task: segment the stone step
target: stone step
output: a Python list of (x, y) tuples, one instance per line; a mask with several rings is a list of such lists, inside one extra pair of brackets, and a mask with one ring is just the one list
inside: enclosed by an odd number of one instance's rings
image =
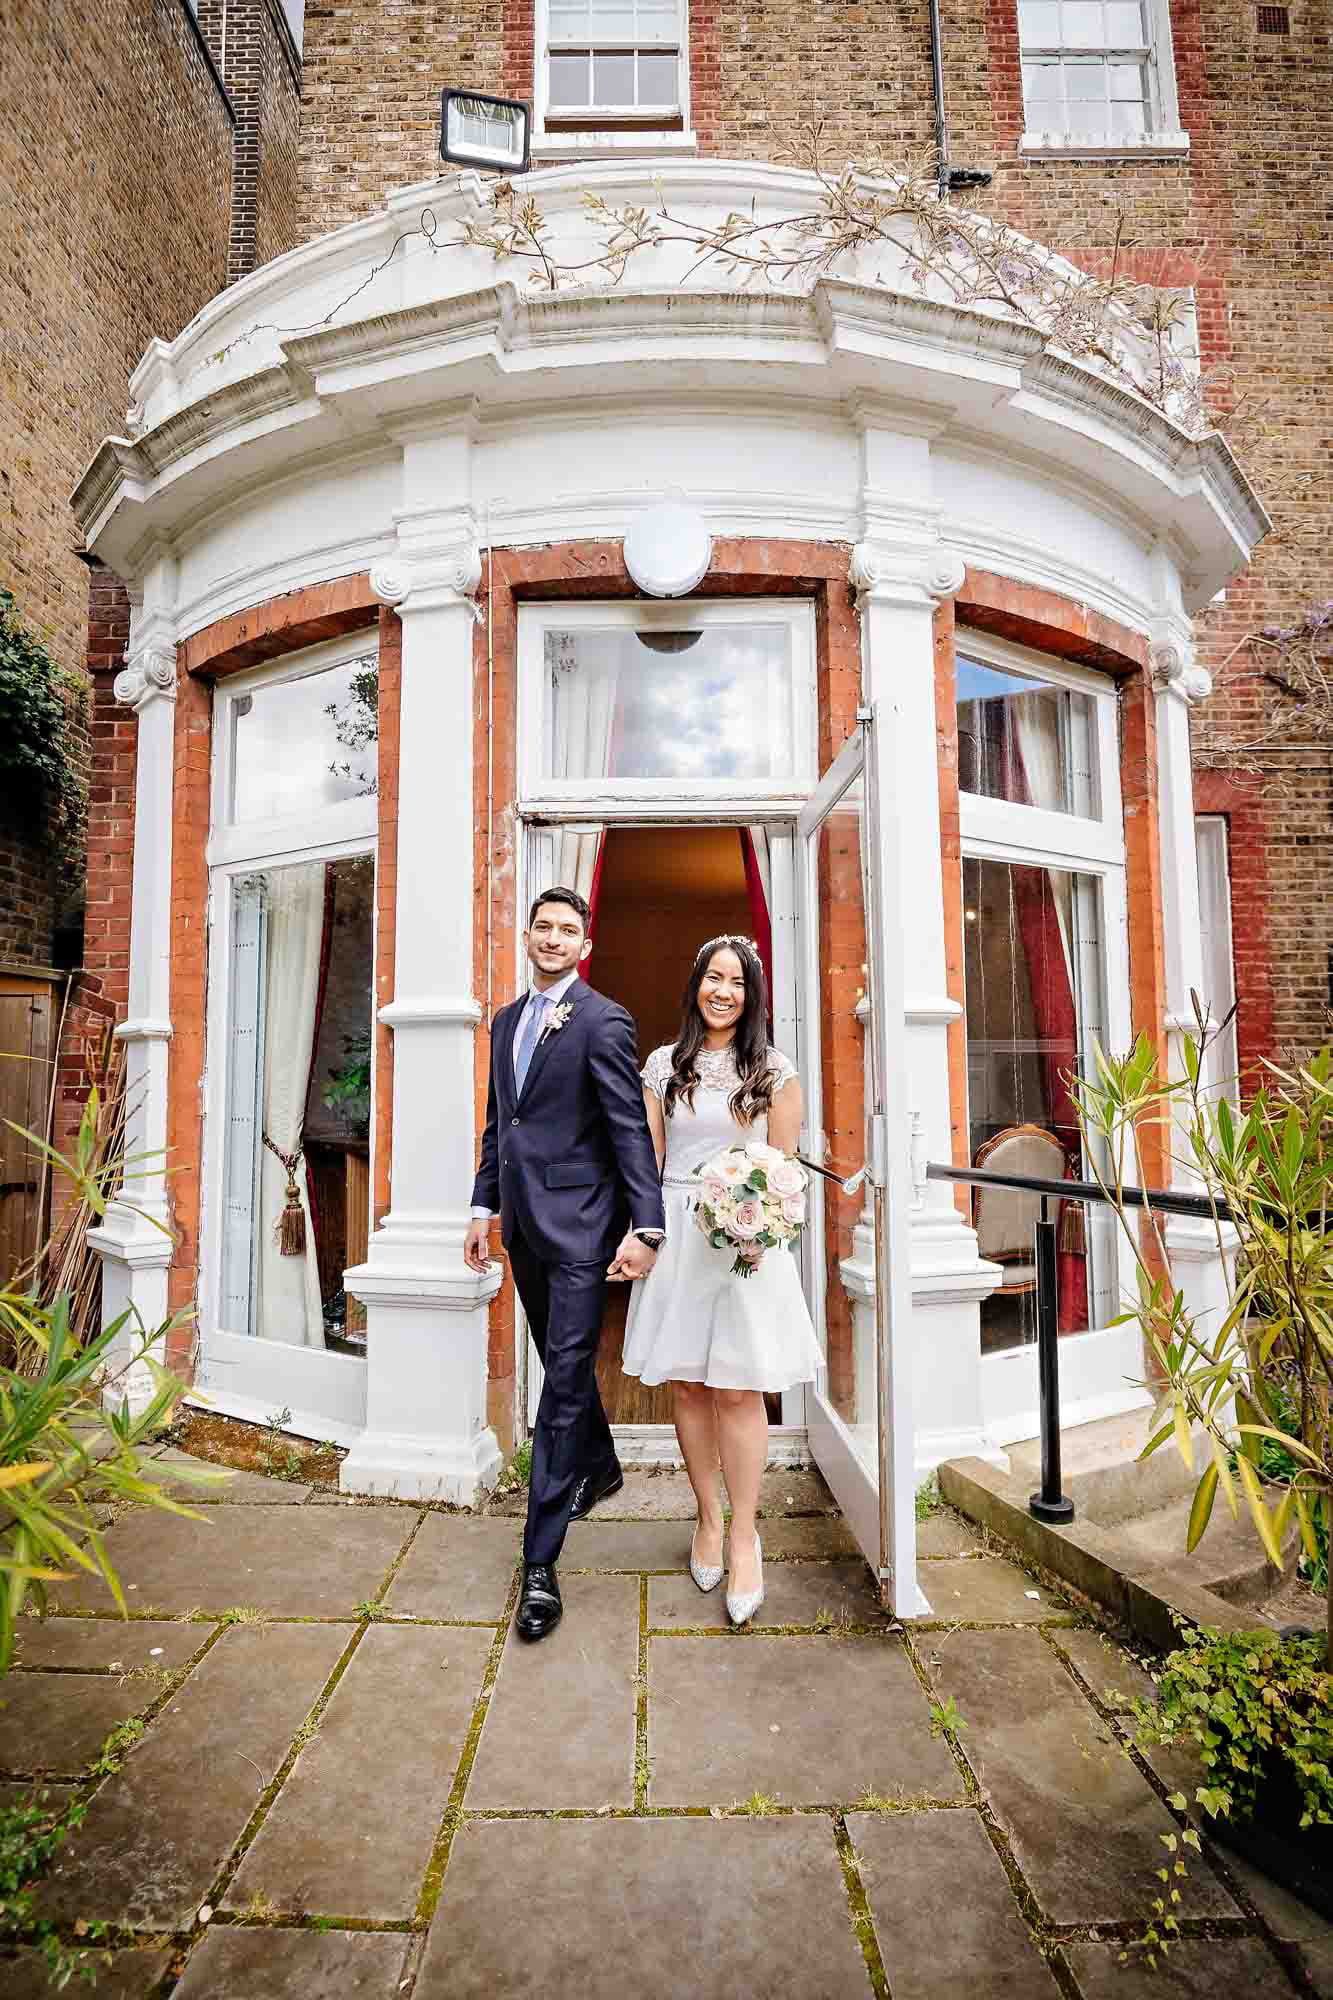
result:
[[(1134, 1519), (1125, 1519), (1113, 1525), (1113, 1536), (1142, 1564), (1160, 1566), (1186, 1575), (1193, 1586), (1208, 1590), (1236, 1605), (1260, 1607), (1282, 1576), (1269, 1562), (1243, 1501), (1239, 1517), (1234, 1520), (1219, 1492), (1206, 1530), (1194, 1552), (1186, 1552), (1190, 1500), (1181, 1500)], [(1287, 1552), (1289, 1562), (1295, 1557), (1295, 1534)]]
[[(1199, 1473), (1189, 1471), (1172, 1441), (1160, 1446), (1150, 1459), (1140, 1462), (1139, 1455), (1148, 1437), (1151, 1408), (1145, 1408), (1064, 1430), (1061, 1437), (1062, 1488), (1082, 1516), (1106, 1526), (1151, 1514), (1179, 1500), (1190, 1501)], [(1032, 1439), (1008, 1446), (1012, 1476), (1036, 1490), (1040, 1483), (1040, 1440)], [(1195, 1453), (1200, 1471), (1204, 1459)]]

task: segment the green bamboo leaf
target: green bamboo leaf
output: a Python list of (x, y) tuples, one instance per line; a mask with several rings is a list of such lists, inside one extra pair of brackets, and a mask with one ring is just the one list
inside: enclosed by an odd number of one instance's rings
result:
[(1196, 1548), (1208, 1525), (1211, 1515), (1218, 1485), (1218, 1470), (1216, 1464), (1210, 1464), (1205, 1470), (1196, 1489), (1190, 1512), (1187, 1533), (1187, 1552), (1192, 1552)]
[(1283, 1558), (1274, 1533), (1270, 1512), (1263, 1499), (1257, 1476), (1249, 1460), (1241, 1455), (1236, 1461), (1242, 1487), (1255, 1528), (1272, 1563), (1280, 1571), (1283, 1567)]
[(1208, 1436), (1208, 1442), (1223, 1493), (1233, 1520), (1239, 1518), (1239, 1501), (1227, 1456), (1217, 1438), (1210, 1432)]
[(1173, 1426), (1177, 1445), (1187, 1468), (1192, 1472), (1194, 1468), (1194, 1455), (1193, 1444), (1188, 1417), (1182, 1401), (1176, 1401), (1173, 1411)]

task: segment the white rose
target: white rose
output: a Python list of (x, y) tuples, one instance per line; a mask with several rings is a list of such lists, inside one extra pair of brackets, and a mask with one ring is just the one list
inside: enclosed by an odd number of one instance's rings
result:
[(794, 1225), (802, 1225), (806, 1218), (806, 1205), (804, 1192), (784, 1196), (781, 1205), (781, 1210), (784, 1220)]
[(758, 1140), (747, 1143), (744, 1151), (751, 1161), (767, 1166), (775, 1164), (785, 1158), (781, 1150)]
[(806, 1179), (804, 1172), (795, 1161), (783, 1157), (773, 1166), (768, 1175), (769, 1188), (776, 1194), (785, 1197), (798, 1195), (804, 1190)]

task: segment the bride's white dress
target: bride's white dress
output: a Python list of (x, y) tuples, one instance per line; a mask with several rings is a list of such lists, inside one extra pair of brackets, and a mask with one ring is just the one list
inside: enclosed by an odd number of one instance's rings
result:
[[(693, 1107), (679, 1099), (665, 1123), (667, 1138), (663, 1183), (667, 1239), (650, 1274), (633, 1285), (624, 1344), (623, 1371), (651, 1386), (678, 1379), (716, 1387), (779, 1392), (813, 1379), (822, 1359), (791, 1250), (769, 1249), (751, 1276), (732, 1274), (733, 1253), (712, 1247), (691, 1213), (699, 1191), (694, 1169), (728, 1146), (767, 1138), (767, 1116), (741, 1127), (731, 1115), (728, 1102), (739, 1081), (731, 1050), (700, 1052)], [(655, 1049), (641, 1072), (645, 1086), (662, 1099), (671, 1071), (671, 1047)], [(770, 1047), (769, 1060), (778, 1090), (796, 1073), (785, 1057)]]

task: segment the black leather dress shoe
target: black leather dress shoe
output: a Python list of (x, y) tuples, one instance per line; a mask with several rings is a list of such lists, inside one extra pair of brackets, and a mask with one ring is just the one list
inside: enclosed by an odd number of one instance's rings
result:
[(615, 1461), (601, 1473), (583, 1475), (575, 1486), (570, 1515), (571, 1520), (583, 1519), (598, 1502), (621, 1490), (624, 1483), (623, 1470)]
[(520, 1637), (530, 1642), (538, 1641), (553, 1629), (562, 1616), (563, 1606), (555, 1570), (551, 1564), (527, 1564), (525, 1571), (515, 1623)]

